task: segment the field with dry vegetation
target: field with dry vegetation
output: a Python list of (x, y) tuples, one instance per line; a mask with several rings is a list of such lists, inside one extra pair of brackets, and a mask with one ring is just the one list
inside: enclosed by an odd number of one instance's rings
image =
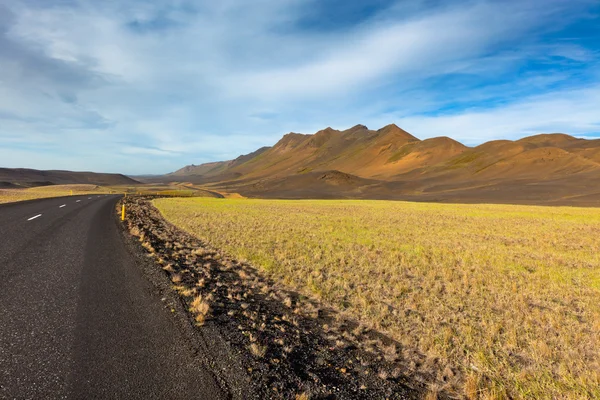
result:
[(545, 207), (498, 205), (454, 205), (376, 201), (299, 201), (198, 199), (158, 199), (153, 202), (168, 220), (239, 259), (249, 261), (277, 280), (339, 309), (358, 320), (388, 334), (402, 344), (402, 365), (408, 372), (433, 374), (438, 378), (430, 384), (437, 389), (471, 398), (600, 398), (600, 258), (600, 210), (591, 208)]
[(134, 186), (116, 186), (112, 188), (123, 193), (146, 196), (151, 195), (170, 197), (210, 197), (217, 198), (228, 197), (224, 194), (187, 183), (174, 183), (170, 184), (142, 184)]
[(182, 185), (146, 185), (142, 184), (135, 186), (120, 185), (118, 186), (101, 186), (90, 184), (71, 184), (69, 185), (54, 185), (35, 187), (23, 189), (0, 189), (0, 204), (5, 203), (36, 199), (74, 195), (124, 193), (135, 195), (150, 195), (188, 197), (211, 197), (226, 196), (222, 194), (195, 187)]
[(55, 185), (45, 186), (23, 189), (0, 189), (0, 204), (34, 199), (67, 196), (71, 195), (98, 194), (107, 194), (114, 191), (109, 188), (88, 184), (75, 184), (71, 185)]

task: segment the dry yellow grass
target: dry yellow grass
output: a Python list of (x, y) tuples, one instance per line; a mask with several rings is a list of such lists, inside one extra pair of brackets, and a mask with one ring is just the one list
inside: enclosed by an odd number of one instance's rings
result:
[(156, 185), (152, 184), (143, 184), (132, 186), (121, 185), (112, 187), (113, 189), (118, 190), (124, 193), (128, 193), (134, 195), (153, 195), (173, 197), (219, 197), (218, 194), (212, 192), (186, 183), (173, 183), (171, 184), (160, 184)]
[(196, 323), (199, 325), (203, 325), (210, 311), (210, 303), (206, 299), (201, 296), (196, 296), (193, 300), (190, 305), (190, 311), (195, 315)]
[(81, 184), (73, 185), (55, 185), (23, 189), (0, 189), (0, 203), (5, 203), (44, 198), (68, 196), (73, 192), (73, 195), (96, 194), (109, 194), (111, 189), (95, 185)]
[[(403, 363), (417, 371), (436, 373), (436, 387), (455, 392), (468, 398), (514, 398), (559, 399), (600, 398), (600, 210), (591, 208), (543, 207), (499, 205), (453, 205), (375, 201), (298, 201), (191, 199), (158, 199), (153, 202), (170, 221), (238, 258), (248, 260), (278, 280), (347, 312), (364, 323), (387, 333), (402, 344)], [(425, 356), (425, 362), (418, 363), (417, 353)]]
[(267, 348), (264, 346), (257, 343), (252, 343), (249, 347), (250, 350), (253, 355), (258, 358), (262, 358), (265, 356)]
[(24, 189), (0, 189), (0, 204), (5, 203), (44, 198), (67, 196), (71, 195), (72, 190), (73, 195), (96, 194), (123, 193), (146, 195), (155, 195), (179, 197), (214, 197), (214, 195), (204, 190), (196, 189), (190, 189), (186, 187), (178, 185), (163, 185), (157, 186), (149, 185), (127, 186), (126, 185), (105, 187), (88, 184), (73, 184), (69, 185), (54, 185)]

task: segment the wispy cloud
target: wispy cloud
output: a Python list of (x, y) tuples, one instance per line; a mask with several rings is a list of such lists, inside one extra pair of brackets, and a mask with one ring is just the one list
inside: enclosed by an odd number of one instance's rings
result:
[(541, 13), (526, 2), (518, 3), (509, 3), (513, 12), (505, 13), (508, 3), (477, 3), (436, 10), (431, 13), (397, 20), (393, 17), (379, 18), (368, 24), (363, 25), (339, 38), (337, 43), (312, 60), (299, 60), (299, 65), (280, 68), (269, 68), (254, 74), (242, 75), (230, 91), (235, 94), (241, 93), (239, 88), (252, 94), (287, 96), (300, 94), (310, 97), (325, 95), (339, 96), (340, 92), (346, 92), (383, 79), (391, 75), (411, 76), (422, 79), (428, 76), (465, 70), (475, 57), (485, 56), (492, 46), (512, 40), (536, 27), (555, 12), (552, 6)]
[(541, 131), (561, 131), (581, 135), (598, 132), (599, 114), (592, 109), (600, 99), (599, 46), (586, 26), (599, 20), (596, 0), (511, 0), (507, 1), (463, 0), (441, 3), (386, 0), (353, 3), (352, 8), (337, 0), (180, 1), (154, 1), (29, 0), (20, 2), (0, 0), (0, 159), (5, 166), (56, 167), (146, 173), (166, 172), (187, 164), (232, 157), (272, 143), (287, 131), (313, 132), (328, 125), (343, 129), (361, 122), (375, 128), (394, 121), (420, 137), (445, 135), (474, 144), (488, 139), (509, 138)]
[(489, 109), (470, 109), (448, 115), (434, 116), (413, 116), (401, 119), (400, 123), (408, 129), (420, 132), (422, 137), (431, 137), (444, 135), (460, 139), (469, 144), (478, 144), (483, 141), (501, 138), (510, 139), (516, 139), (532, 134), (567, 132), (577, 136), (584, 136), (591, 133), (600, 133), (600, 122), (597, 106), (600, 102), (600, 84), (586, 89), (562, 90), (520, 99), (509, 104)]

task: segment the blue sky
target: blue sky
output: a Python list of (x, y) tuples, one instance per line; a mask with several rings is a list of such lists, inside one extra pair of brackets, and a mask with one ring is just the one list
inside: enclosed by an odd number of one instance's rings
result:
[(103, 171), (137, 174), (169, 172), (187, 164), (229, 159), (275, 142), (286, 132), (313, 133), (327, 126), (342, 130), (361, 123), (374, 130), (393, 122), (420, 138), (449, 136), (471, 146), (493, 139), (512, 139), (543, 132), (563, 132), (582, 137), (600, 137), (600, 2), (596, 0), (422, 0), (400, 1), (285, 0), (157, 1), (127, 0), (0, 0), (0, 166)]

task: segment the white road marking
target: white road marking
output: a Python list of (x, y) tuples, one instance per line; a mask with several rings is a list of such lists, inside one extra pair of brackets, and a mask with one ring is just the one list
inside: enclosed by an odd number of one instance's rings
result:
[(27, 220), (30, 221), (42, 216), (42, 214), (38, 214), (38, 215), (32, 217)]
[(75, 202), (80, 202), (82, 200), (78, 200)]
[(62, 208), (66, 206), (66, 204), (62, 204), (64, 205), (59, 206), (59, 208)]
[(92, 197), (87, 198), (90, 199), (92, 199)]

